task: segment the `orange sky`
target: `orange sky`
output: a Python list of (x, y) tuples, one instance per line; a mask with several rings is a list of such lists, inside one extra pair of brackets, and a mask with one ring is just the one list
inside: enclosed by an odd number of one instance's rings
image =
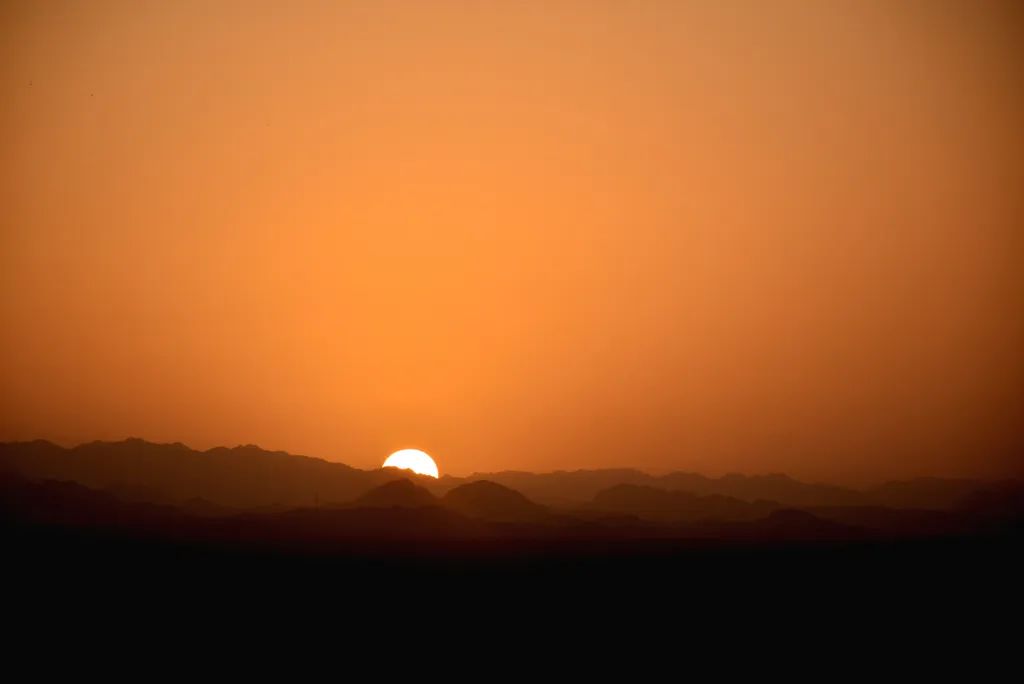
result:
[(65, 443), (134, 436), (206, 447), (250, 442), (372, 468), (396, 447), (415, 446), (434, 454), (443, 472), (619, 466), (720, 472), (787, 472), (804, 478), (857, 481), (909, 475), (1021, 474), (1024, 422), (1024, 16), (1012, 2), (863, 1), (552, 2), (93, 2), (0, 2), (0, 440), (46, 438)]

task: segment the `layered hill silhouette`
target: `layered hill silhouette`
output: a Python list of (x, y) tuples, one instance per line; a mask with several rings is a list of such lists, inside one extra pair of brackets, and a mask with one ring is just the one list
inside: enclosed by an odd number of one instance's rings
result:
[(550, 514), (546, 508), (534, 503), (518, 492), (489, 481), (476, 481), (455, 487), (439, 498), (426, 488), (406, 479), (397, 479), (369, 490), (352, 502), (333, 506), (337, 508), (400, 508), (415, 509), (425, 507), (440, 507), (467, 517), (493, 522), (540, 522), (549, 518)]
[(683, 491), (672, 491), (641, 485), (620, 484), (597, 493), (592, 502), (593, 509), (636, 515), (640, 517), (669, 520), (752, 520), (766, 517), (782, 507), (776, 502), (760, 500), (752, 502), (720, 495), (699, 495)]
[(867, 491), (804, 483), (783, 475), (707, 477), (683, 473), (655, 476), (627, 469), (542, 473), (512, 472), (434, 479), (395, 469), (360, 470), (347, 465), (248, 446), (195, 451), (181, 444), (155, 444), (132, 438), (121, 442), (95, 442), (68, 449), (43, 441), (0, 444), (4, 517), (19, 524), (122, 530), (134, 534), (231, 544), (328, 547), (342, 543), (414, 539), (545, 539), (636, 540), (675, 539), (798, 540), (931, 537), (1015, 528), (1024, 518), (1024, 488), (1020, 483), (930, 479), (892, 483)]
[(0, 469), (32, 478), (73, 481), (93, 488), (117, 492), (126, 499), (175, 504), (190, 500), (199, 500), (234, 509), (313, 506), (318, 502), (343, 502), (352, 500), (373, 487), (400, 477), (408, 479), (424, 479), (409, 472), (391, 469), (363, 470), (320, 459), (264, 450), (252, 445), (196, 451), (182, 444), (154, 444), (138, 438), (118, 442), (92, 442), (67, 449), (45, 441), (0, 444)]
[(703, 528), (675, 527), (656, 521), (634, 520), (634, 525), (603, 524), (567, 516), (552, 515), (515, 492), (491, 483), (473, 483), (440, 499), (405, 479), (380, 485), (350, 504), (323, 508), (302, 508), (283, 511), (254, 511), (209, 517), (171, 506), (125, 501), (110, 493), (96, 490), (74, 483), (50, 480), (32, 481), (10, 474), (0, 477), (0, 522), (7, 524), (43, 526), (122, 534), (128, 537), (190, 543), (199, 542), (221, 547), (234, 547), (321, 550), (340, 549), (415, 540), (486, 540), (561, 539), (566, 541), (657, 540), (679, 538), (704, 538), (777, 540), (827, 536), (827, 532), (850, 528), (800, 511), (775, 511), (765, 519), (744, 523), (717, 523)]
[(407, 479), (397, 479), (369, 490), (353, 502), (349, 507), (387, 508), (392, 507), (415, 508), (438, 505), (438, 500), (430, 491), (423, 487), (417, 485)]
[[(0, 526), (24, 584), (59, 571), (61, 583), (68, 567), (78, 576), (87, 568), (86, 587), (111, 578), (138, 577), (142, 596), (158, 581), (161, 586), (177, 586), (184, 568), (195, 578), (194, 591), (208, 591), (210, 573), (234, 580), (260, 572), (251, 589), (254, 597), (273, 584), (293, 589), (307, 586), (313, 573), (320, 572), (319, 586), (354, 587), (385, 579), (385, 585), (406, 586), (410, 578), (435, 588), (454, 578), (447, 591), (463, 591), (470, 580), (480, 579), (479, 592), (498, 586), (589, 586), (587, 594), (599, 595), (611, 583), (643, 584), (658, 576), (671, 587), (731, 578), (727, 586), (759, 580), (774, 593), (781, 582), (806, 582), (808, 567), (833, 567), (859, 581), (865, 569), (906, 565), (908, 582), (959, 559), (1009, 568), (1024, 528), (1024, 490), (1019, 483), (990, 483), (948, 510), (901, 509), (870, 505), (800, 506), (618, 483), (597, 492), (589, 501), (562, 507), (545, 506), (504, 485), (486, 480), (438, 482), (393, 470), (365, 471), (247, 448), (185, 453), (186, 464), (200, 462), (190, 481), (181, 479), (190, 469), (163, 465), (176, 478), (131, 477), (122, 442), (113, 446), (111, 474), (85, 469), (105, 462), (99, 446), (79, 451), (41, 448), (49, 459), (35, 464), (25, 452), (12, 457), (9, 444), (0, 463)], [(283, 486), (246, 487), (245, 479), (273, 467), (285, 470), (293, 460), (302, 477), (286, 472)], [(108, 484), (107, 489), (16, 472), (14, 466), (39, 471), (75, 472)], [(141, 450), (143, 463), (173, 457), (182, 447), (169, 444), (170, 449)], [(310, 469), (334, 479), (334, 489), (307, 477)], [(580, 472), (583, 482), (604, 481), (607, 472)], [(325, 491), (349, 498), (333, 502), (306, 495)], [(168, 486), (178, 482), (192, 483), (182, 492)], [(216, 476), (232, 479), (232, 484), (202, 479)], [(161, 500), (139, 501), (139, 496), (157, 496)]]
[[(0, 443), (0, 469), (30, 478), (72, 481), (93, 488), (113, 492), (127, 500), (183, 505), (186, 501), (212, 512), (218, 509), (288, 508), (351, 502), (372, 488), (399, 479), (411, 480), (437, 497), (468, 483), (486, 481), (517, 492), (535, 504), (563, 510), (590, 505), (598, 494), (621, 484), (684, 493), (700, 497), (720, 497), (762, 506), (769, 501), (781, 507), (873, 507), (946, 510), (954, 508), (974, 493), (993, 485), (979, 481), (930, 478), (892, 483), (862, 491), (831, 485), (806, 483), (781, 474), (751, 476), (735, 474), (717, 478), (690, 473), (673, 473), (657, 476), (631, 469), (605, 469), (535, 473), (512, 471), (476, 474), (466, 477), (443, 476), (440, 480), (393, 469), (360, 470), (340, 463), (277, 451), (267, 451), (253, 445), (197, 451), (182, 444), (155, 444), (137, 438), (116, 442), (92, 442), (68, 449), (46, 441)], [(464, 493), (455, 497), (467, 506), (474, 496)], [(736, 503), (718, 500), (716, 504), (740, 509)], [(677, 494), (674, 506), (684, 505)]]
[(602, 492), (587, 509), (556, 514), (532, 502), (520, 494), (494, 483), (476, 482), (461, 486), (439, 498), (407, 479), (394, 480), (374, 488), (347, 504), (279, 510), (260, 509), (233, 513), (149, 503), (125, 501), (116, 495), (71, 482), (27, 479), (10, 473), (0, 476), (0, 525), (86, 530), (121, 534), (125, 537), (224, 547), (268, 548), (323, 551), (357, 548), (416, 540), (479, 542), (489, 541), (560, 540), (566, 543), (677, 540), (714, 540), (747, 543), (913, 538), (998, 532), (1021, 533), (1023, 488), (1002, 487), (979, 493), (955, 511), (839, 507), (802, 510), (702, 497), (624, 485)]
[(447, 492), (442, 499), (443, 505), (470, 517), (502, 522), (539, 522), (549, 518), (550, 514), (546, 508), (531, 501), (521, 493), (496, 483), (485, 480), (478, 480), (454, 488)]

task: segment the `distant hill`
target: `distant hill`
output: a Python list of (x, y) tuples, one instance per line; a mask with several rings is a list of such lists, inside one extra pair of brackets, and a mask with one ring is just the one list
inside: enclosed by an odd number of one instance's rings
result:
[(451, 483), (482, 480), (488, 480), (516, 490), (537, 502), (552, 506), (573, 506), (589, 502), (600, 492), (621, 484), (652, 487), (657, 489), (685, 492), (701, 496), (723, 496), (750, 502), (765, 500), (775, 501), (788, 506), (853, 505), (866, 503), (866, 495), (855, 490), (829, 485), (805, 483), (780, 474), (752, 476), (733, 474), (716, 479), (697, 474), (676, 472), (658, 476), (631, 469), (602, 469), (537, 473), (506, 471), (491, 473), (479, 473), (460, 480), (451, 479)]
[(1009, 480), (989, 485), (972, 493), (957, 506), (956, 512), (962, 515), (967, 515), (976, 520), (982, 520), (988, 523), (1007, 524), (1017, 527), (1019, 532), (1024, 532), (1024, 481), (1016, 480)]
[(765, 517), (780, 508), (778, 503), (767, 501), (749, 502), (735, 498), (718, 495), (703, 496), (681, 491), (670, 491), (647, 486), (620, 484), (600, 492), (594, 497), (592, 506), (595, 510), (636, 515), (643, 518), (653, 519), (694, 521), (701, 520), (753, 520)]
[(77, 483), (51, 480), (35, 482), (10, 474), (0, 474), (0, 521), (21, 520), (38, 524), (87, 526), (114, 529), (147, 529), (182, 516), (181, 511), (169, 506), (126, 502), (109, 493), (92, 489)]
[(775, 501), (788, 506), (852, 505), (864, 502), (864, 493), (834, 485), (806, 483), (782, 474), (754, 475), (728, 474), (719, 478), (711, 478), (697, 474), (675, 472), (657, 478), (657, 486), (707, 496), (713, 495), (724, 496), (751, 502), (759, 500)]
[(826, 540), (851, 539), (865, 536), (864, 532), (856, 527), (841, 523), (824, 519), (805, 511), (790, 509), (782, 509), (774, 512), (767, 517), (749, 524), (743, 534), (762, 540)]
[(439, 486), (446, 489), (470, 482), (487, 481), (518, 491), (534, 502), (552, 507), (570, 507), (590, 501), (597, 492), (618, 484), (650, 484), (651, 476), (638, 470), (624, 469), (602, 469), (598, 470), (556, 471), (545, 473), (536, 473), (521, 471), (509, 471), (476, 473), (464, 478), (442, 477)]
[(926, 537), (949, 534), (964, 529), (971, 521), (950, 511), (906, 508), (891, 508), (879, 506), (829, 506), (808, 508), (807, 511), (822, 519), (843, 524), (878, 533), (888, 537), (904, 538), (913, 537)]
[(901, 508), (940, 510), (951, 509), (960, 505), (978, 491), (988, 486), (981, 480), (929, 478), (889, 482), (868, 491), (867, 496), (874, 505)]
[(531, 501), (519, 492), (496, 483), (484, 480), (479, 480), (459, 486), (447, 492), (442, 498), (442, 503), (447, 507), (469, 517), (501, 522), (521, 522), (538, 521), (549, 515), (546, 509)]
[(426, 489), (406, 479), (399, 479), (374, 488), (365, 493), (349, 506), (381, 508), (394, 507), (416, 508), (424, 506), (435, 506), (439, 503), (437, 498)]

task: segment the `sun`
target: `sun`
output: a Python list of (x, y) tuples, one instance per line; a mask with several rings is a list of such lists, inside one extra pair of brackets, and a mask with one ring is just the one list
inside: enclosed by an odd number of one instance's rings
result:
[(426, 453), (417, 449), (402, 449), (391, 454), (385, 461), (382, 467), (392, 467), (410, 470), (419, 474), (426, 475), (435, 478), (439, 478), (439, 472), (435, 461)]

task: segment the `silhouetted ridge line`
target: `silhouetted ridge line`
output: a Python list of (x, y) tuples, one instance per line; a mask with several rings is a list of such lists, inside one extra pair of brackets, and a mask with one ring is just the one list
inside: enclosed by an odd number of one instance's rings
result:
[[(766, 501), (781, 507), (874, 507), (949, 510), (959, 505), (975, 492), (992, 484), (973, 480), (930, 478), (890, 483), (864, 491), (824, 484), (808, 484), (781, 474), (747, 476), (733, 473), (719, 478), (680, 472), (654, 476), (633, 468), (540, 472), (507, 471), (460, 477), (444, 476), (439, 480), (396, 469), (362, 470), (340, 463), (278, 451), (266, 451), (253, 444), (196, 451), (181, 443), (157, 444), (134, 438), (118, 442), (92, 442), (67, 449), (43, 440), (0, 444), (0, 468), (32, 478), (74, 481), (93, 488), (114, 492), (124, 499), (181, 505), (188, 501), (202, 501), (228, 509), (278, 509), (351, 503), (373, 488), (401, 478), (416, 483), (437, 498), (468, 483), (484, 481), (514, 491), (534, 505), (563, 510), (592, 507), (597, 495), (621, 484), (673, 492), (673, 503), (653, 503), (665, 497), (651, 490), (641, 508), (660, 507), (663, 513), (684, 514), (687, 506), (682, 493), (698, 497), (721, 497), (700, 503), (705, 510), (718, 504), (731, 517), (749, 517), (740, 502), (746, 502), (748, 513), (767, 509)], [(467, 493), (454, 495), (452, 505), (486, 515), (519, 519), (533, 515), (522, 502), (492, 489), (486, 497)]]
[(419, 479), (416, 475), (400, 471), (360, 470), (344, 464), (278, 451), (267, 451), (253, 445), (197, 451), (180, 444), (154, 444), (137, 438), (117, 442), (92, 442), (68, 449), (43, 441), (0, 444), (0, 468), (36, 479), (70, 480), (98, 489), (136, 493), (144, 499), (166, 503), (178, 503), (194, 499), (200, 499), (231, 508), (286, 507), (312, 506), (317, 502), (338, 502), (351, 501), (373, 487), (398, 478)]

